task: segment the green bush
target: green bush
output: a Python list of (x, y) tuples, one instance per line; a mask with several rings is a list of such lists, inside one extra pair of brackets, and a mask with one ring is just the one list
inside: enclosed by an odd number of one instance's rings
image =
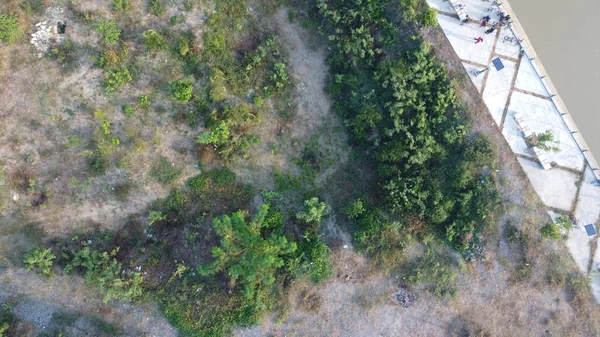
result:
[(372, 258), (379, 267), (386, 269), (395, 267), (404, 255), (404, 250), (406, 246), (407, 236), (401, 223), (397, 221), (393, 221), (382, 211), (378, 209), (368, 209), (358, 219), (356, 223), (357, 227), (355, 235), (358, 250), (364, 252)]
[(172, 96), (174, 99), (180, 102), (185, 102), (189, 101), (192, 97), (193, 91), (193, 85), (191, 80), (187, 79), (181, 79), (171, 84)]
[(181, 174), (182, 170), (173, 163), (169, 162), (166, 157), (161, 157), (155, 164), (150, 171), (150, 176), (152, 177), (162, 184), (166, 185), (170, 184), (176, 180)]
[(164, 0), (149, 0), (149, 12), (154, 15), (158, 16), (162, 15), (165, 11), (166, 7), (163, 1)]
[(408, 281), (414, 284), (421, 284), (425, 286), (427, 290), (441, 297), (452, 297), (456, 295), (456, 290), (454, 284), (456, 278), (456, 274), (449, 265), (445, 257), (438, 254), (431, 249), (428, 249), (425, 254), (414, 263), (408, 277)]
[(546, 130), (545, 132), (537, 134), (537, 142), (535, 146), (545, 151), (560, 152), (560, 140), (556, 139), (555, 138), (552, 130)]
[(164, 201), (164, 210), (170, 214), (176, 217), (182, 215), (187, 208), (189, 204), (190, 200), (188, 197), (189, 196), (179, 189), (173, 189), (169, 195)]
[(99, 154), (93, 154), (93, 155), (89, 157), (87, 161), (88, 169), (89, 173), (96, 176), (104, 174), (105, 171), (108, 166), (108, 163), (104, 157)]
[(121, 31), (117, 26), (115, 20), (111, 19), (100, 19), (96, 25), (96, 30), (103, 34), (104, 43), (108, 45), (113, 45), (117, 43), (120, 37)]
[(168, 45), (165, 38), (154, 30), (148, 30), (143, 33), (143, 39), (142, 44), (150, 50), (164, 50), (168, 48)]
[(177, 50), (182, 57), (185, 57), (188, 53), (190, 50), (190, 43), (189, 39), (185, 38), (181, 38), (179, 41)]
[(226, 99), (228, 95), (226, 85), (225, 76), (223, 72), (219, 69), (213, 69), (210, 78), (210, 98), (212, 102), (220, 102)]
[(178, 329), (181, 336), (198, 337), (222, 337), (231, 335), (233, 327), (253, 324), (257, 323), (263, 312), (268, 309), (264, 302), (274, 301), (273, 297), (266, 294), (262, 295), (263, 298), (259, 301), (248, 299), (241, 294), (231, 292), (229, 287), (221, 286), (218, 278), (194, 278), (187, 276), (177, 284), (171, 284), (160, 289), (156, 297), (163, 310), (166, 318)]
[(132, 76), (127, 68), (123, 68), (119, 69), (113, 69), (109, 71), (106, 75), (104, 80), (103, 85), (107, 93), (113, 92), (123, 87), (132, 80)]
[(0, 40), (8, 44), (11, 44), (15, 42), (24, 35), (24, 32), (18, 23), (18, 19), (17, 15), (0, 14)]
[(132, 107), (128, 105), (124, 105), (122, 108), (123, 114), (127, 116), (132, 116), (134, 113), (134, 111)]
[(11, 306), (5, 303), (0, 307), (0, 337), (11, 337), (17, 335), (10, 334), (9, 336), (8, 332), (9, 328), (16, 322), (18, 321), (17, 317), (13, 314), (11, 310)]
[(563, 236), (561, 232), (561, 229), (559, 225), (552, 222), (549, 222), (542, 227), (541, 226), (540, 231), (541, 236), (545, 239), (558, 240), (562, 238), (563, 238)]
[(330, 255), (330, 249), (325, 243), (321, 241), (319, 235), (313, 232), (305, 232), (302, 242), (298, 245), (298, 249), (295, 254), (297, 256), (288, 263), (288, 270), (296, 277), (302, 277), (304, 274), (311, 278), (314, 283), (319, 283), (328, 278), (333, 274), (333, 266)]
[(65, 272), (80, 271), (84, 273), (86, 281), (96, 285), (104, 293), (104, 301), (107, 302), (112, 299), (131, 301), (141, 298), (143, 294), (142, 284), (143, 280), (141, 273), (129, 271), (124, 271), (122, 264), (117, 261), (115, 257), (119, 249), (115, 249), (109, 253), (96, 251), (87, 246), (83, 248), (65, 250), (64, 255), (68, 262), (64, 268)]
[(143, 94), (138, 97), (137, 105), (141, 107), (145, 107), (150, 105), (150, 100), (149, 95), (145, 94)]
[(65, 40), (61, 44), (49, 50), (49, 56), (53, 57), (62, 67), (63, 70), (67, 71), (71, 71), (75, 69), (79, 64), (78, 62), (79, 58), (78, 48), (73, 41), (69, 40)]
[(363, 200), (357, 199), (344, 209), (344, 213), (348, 216), (349, 219), (355, 219), (365, 212), (365, 208), (362, 201)]
[(424, 27), (432, 27), (437, 26), (438, 23), (437, 18), (437, 13), (435, 9), (431, 8), (428, 8), (423, 11), (423, 16), (421, 20), (422, 23)]
[(206, 175), (202, 174), (199, 175), (191, 178), (187, 181), (187, 184), (193, 194), (198, 195), (200, 195), (205, 192), (205, 190), (208, 186), (208, 181)]
[(213, 181), (216, 186), (223, 186), (235, 184), (236, 174), (226, 167), (221, 168), (213, 170), (206, 173), (205, 176)]
[(36, 249), (24, 255), (24, 262), (27, 270), (35, 270), (41, 273), (46, 276), (52, 276), (53, 272), (52, 269), (53, 261), (56, 257), (52, 252), (50, 248), (46, 249)]
[(316, 224), (320, 223), (323, 217), (329, 214), (329, 206), (325, 203), (320, 201), (317, 197), (313, 197), (304, 201), (304, 210), (296, 214), (297, 218), (309, 224)]
[(131, 5), (130, 0), (111, 0), (113, 7), (114, 10), (118, 12), (122, 12), (127, 11), (131, 8)]

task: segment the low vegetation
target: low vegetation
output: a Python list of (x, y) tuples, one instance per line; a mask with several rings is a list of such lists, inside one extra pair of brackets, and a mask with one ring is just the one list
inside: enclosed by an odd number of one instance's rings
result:
[[(540, 240), (535, 225), (529, 233), (499, 217), (503, 204), (498, 191), (496, 148), (486, 136), (473, 131), (469, 114), (456, 91), (457, 86), (420, 32), (435, 32), (436, 12), (422, 0), (320, 0), (288, 3), (290, 23), (298, 19), (317, 48), (312, 53), (326, 52), (328, 72), (326, 87), (333, 115), (311, 117), (302, 137), (293, 136), (299, 113), (307, 113), (297, 97), (307, 90), (293, 70), (294, 51), (273, 24), (264, 24), (279, 7), (271, 0), (215, 0), (213, 9), (198, 1), (148, 1), (112, 0), (96, 11), (70, 1), (65, 7), (77, 25), (102, 39), (83, 43), (78, 35), (54, 43), (45, 55), (58, 74), (72, 76), (71, 81), (85, 81), (85, 92), (54, 93), (50, 88), (37, 88), (33, 96), (45, 110), (27, 123), (60, 141), (25, 158), (21, 169), (0, 168), (0, 218), (10, 206), (17, 216), (52, 223), (60, 212), (81, 212), (81, 217), (64, 217), (51, 236), (19, 251), (17, 264), (51, 279), (55, 273), (79, 275), (96, 288), (111, 308), (121, 301), (133, 306), (152, 300), (182, 336), (227, 336), (237, 326), (256, 324), (270, 312), (283, 322), (294, 304), (294, 295), (305, 310), (316, 314), (325, 303), (321, 291), (342, 281), (349, 287), (384, 275), (412, 296), (419, 291), (441, 304), (459, 296), (461, 272), (495, 267), (474, 264), (485, 259), (485, 247), (502, 242), (510, 247), (508, 256), (499, 258), (510, 276), (510, 286), (534, 278), (529, 256), (549, 241)], [(556, 253), (544, 275), (543, 287), (564, 287), (571, 306), (583, 305), (589, 297), (588, 279), (566, 268), (567, 260)], [(62, 335), (82, 317), (105, 335), (121, 335), (119, 327), (75, 313), (56, 313), (47, 334)], [(33, 13), (19, 8), (18, 15), (0, 14), (0, 41), (16, 44), (23, 34), (20, 15)], [(560, 240), (574, 226), (567, 215), (539, 229), (542, 239)], [(0, 311), (0, 334), (12, 334), (17, 322), (10, 310)], [(539, 134), (537, 146), (549, 151), (559, 144), (550, 135)], [(377, 296), (356, 295), (366, 305), (378, 302)], [(26, 143), (12, 136), (5, 139), (17, 148)], [(358, 253), (368, 258), (367, 268), (360, 267)], [(60, 158), (61, 162), (45, 165), (48, 158)]]

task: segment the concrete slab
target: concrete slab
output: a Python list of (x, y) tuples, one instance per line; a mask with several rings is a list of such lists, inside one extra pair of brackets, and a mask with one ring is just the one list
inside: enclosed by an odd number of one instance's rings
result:
[(535, 155), (531, 149), (527, 145), (523, 137), (524, 137), (522, 130), (518, 126), (514, 118), (516, 111), (508, 110), (507, 115), (505, 119), (503, 128), (502, 132), (510, 147), (513, 152), (517, 154), (524, 155), (530, 157), (535, 157)]
[(582, 182), (578, 197), (578, 202), (574, 214), (581, 226), (589, 224), (595, 224), (600, 215), (600, 188), (591, 169), (587, 168), (584, 173), (584, 178)]
[(585, 231), (582, 227), (580, 228), (573, 228), (569, 233), (568, 239), (566, 241), (566, 245), (570, 252), (577, 265), (584, 274), (587, 274), (587, 269), (589, 264), (589, 260), (591, 251), (590, 242)]
[(570, 210), (575, 199), (577, 190), (576, 183), (579, 177), (575, 174), (571, 172), (559, 169), (555, 169), (544, 171), (539, 163), (522, 158), (517, 158), (524, 170), (537, 193), (545, 205), (566, 211)]
[(546, 152), (548, 159), (558, 165), (579, 171), (583, 167), (584, 159), (582, 154), (566, 126), (556, 111), (552, 102), (548, 100), (515, 91), (512, 95), (509, 109), (513, 111), (517, 111), (521, 113), (532, 131), (538, 134), (550, 130), (553, 132), (554, 136), (560, 143), (560, 152)]
[(500, 58), (505, 67), (498, 72), (492, 65), (488, 71), (488, 76), (482, 97), (497, 124), (499, 125), (502, 117), (511, 87), (511, 83), (515, 72), (515, 62)]
[(545, 96), (548, 96), (547, 90), (545, 88), (541, 80), (534, 69), (530, 61), (525, 56), (521, 62), (518, 76), (515, 84), (515, 88), (524, 90)]
[(471, 80), (477, 89), (480, 94), (483, 84), (484, 77), (483, 74), (476, 76), (471, 75), (473, 71), (476, 71), (481, 70), (481, 67), (477, 67), (473, 65), (466, 63), (462, 63), (463, 66), (469, 75), (471, 79)]
[[(493, 36), (486, 35), (480, 28), (473, 24), (460, 25), (458, 19), (442, 15), (438, 15), (438, 22), (444, 31), (446, 36), (454, 48), (459, 58), (483, 65), (487, 65), (488, 60), (491, 53), (494, 41)], [(485, 40), (481, 43), (475, 43), (475, 38), (481, 36)]]
[(455, 12), (450, 5), (449, 1), (441, 0), (430, 0), (432, 1), (428, 1), (429, 6), (434, 9), (440, 11), (448, 13), (455, 14)]
[(518, 43), (507, 40), (507, 38), (515, 38), (515, 37), (511, 30), (503, 27), (500, 30), (498, 41), (495, 48), (495, 53), (507, 57), (509, 57), (514, 59), (518, 59), (521, 48)]

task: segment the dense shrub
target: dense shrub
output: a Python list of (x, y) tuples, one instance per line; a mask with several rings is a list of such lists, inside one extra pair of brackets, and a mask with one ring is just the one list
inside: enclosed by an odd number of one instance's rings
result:
[(143, 280), (141, 273), (123, 270), (123, 266), (115, 258), (118, 248), (109, 252), (102, 252), (94, 250), (87, 246), (82, 248), (68, 249), (64, 251), (64, 255), (68, 262), (64, 268), (65, 272), (78, 271), (84, 273), (86, 281), (91, 283), (97, 285), (104, 294), (104, 301), (107, 302), (112, 299), (132, 301), (140, 298), (143, 294), (142, 284)]
[(366, 210), (358, 217), (356, 224), (355, 239), (357, 243), (357, 248), (371, 257), (379, 267), (386, 269), (395, 267), (404, 255), (404, 249), (408, 238), (405, 230), (400, 222), (391, 220), (382, 210), (374, 208)]
[(287, 268), (293, 276), (300, 278), (306, 275), (315, 283), (319, 283), (331, 276), (333, 272), (333, 265), (330, 256), (330, 249), (320, 238), (315, 232), (308, 231), (303, 235), (303, 239), (299, 244), (294, 258), (290, 259)]
[(238, 154), (245, 155), (250, 145), (257, 142), (258, 138), (250, 133), (249, 129), (260, 121), (260, 115), (254, 106), (246, 103), (241, 103), (236, 105), (226, 106), (221, 110), (212, 112), (208, 117), (207, 126), (210, 126), (210, 130), (204, 132), (196, 137), (196, 142), (200, 144), (212, 144), (223, 158), (229, 159)]
[[(395, 45), (395, 29), (386, 15), (386, 8), (396, 8), (388, 0), (373, 0), (366, 4), (362, 1), (322, 1), (317, 6), (324, 20), (324, 27), (330, 39), (332, 80), (328, 86), (334, 100), (334, 107), (351, 131), (355, 141), (374, 149), (376, 169), (383, 181), (381, 192), (387, 201), (387, 206), (399, 216), (417, 217), (429, 224), (426, 228), (458, 250), (464, 252), (474, 245), (477, 235), (498, 213), (498, 199), (493, 171), (495, 154), (489, 142), (480, 136), (466, 137), (467, 118), (456, 102), (457, 98), (453, 86), (444, 68), (429, 51), (429, 47), (417, 39), (401, 51), (389, 47)], [(422, 0), (403, 0), (400, 5), (404, 21), (414, 21), (427, 15), (427, 5)], [(387, 52), (384, 57), (375, 57), (381, 52)], [(411, 25), (404, 25), (409, 31)]]

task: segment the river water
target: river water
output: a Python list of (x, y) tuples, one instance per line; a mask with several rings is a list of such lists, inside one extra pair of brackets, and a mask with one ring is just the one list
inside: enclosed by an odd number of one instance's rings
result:
[(600, 0), (573, 0), (569, 1), (551, 0), (509, 0), (510, 4), (548, 74), (589, 147), (597, 161), (600, 161), (600, 21)]

